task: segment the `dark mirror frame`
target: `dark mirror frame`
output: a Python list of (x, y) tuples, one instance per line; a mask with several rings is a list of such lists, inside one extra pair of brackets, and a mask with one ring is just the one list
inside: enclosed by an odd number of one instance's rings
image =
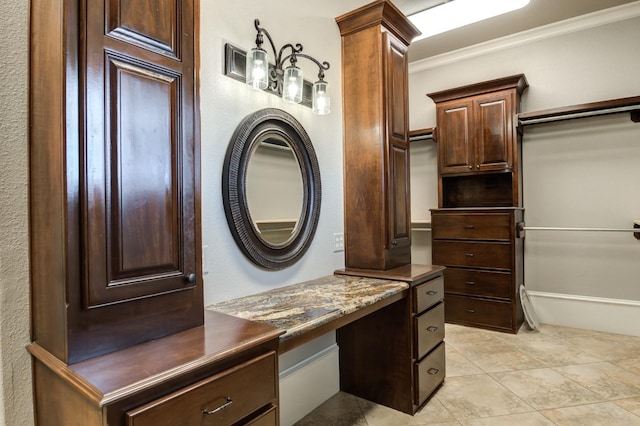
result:
[[(310, 139), (303, 127), (295, 118), (285, 111), (273, 108), (264, 108), (245, 117), (236, 129), (232, 137), (225, 156), (222, 180), (222, 192), (225, 215), (234, 240), (245, 255), (256, 264), (266, 269), (279, 270), (292, 265), (300, 259), (308, 250), (316, 230), (319, 218), (321, 202), (321, 185), (318, 161)], [(300, 218), (292, 236), (285, 245), (274, 246), (264, 242), (257, 233), (247, 206), (246, 185), (247, 169), (256, 144), (265, 139), (270, 133), (275, 134), (286, 140), (294, 153), (299, 165), (303, 183), (303, 203)]]

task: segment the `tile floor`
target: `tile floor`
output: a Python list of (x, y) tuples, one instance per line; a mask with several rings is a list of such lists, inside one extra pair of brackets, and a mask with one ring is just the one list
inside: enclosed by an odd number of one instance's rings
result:
[(524, 325), (517, 335), (506, 334), (446, 324), (447, 376), (444, 384), (435, 395), (414, 417), (342, 392), (337, 394), (298, 422), (294, 426), (377, 426), (430, 425), (498, 426), (505, 425), (591, 425), (640, 426), (640, 338), (542, 324), (538, 330), (532, 332)]

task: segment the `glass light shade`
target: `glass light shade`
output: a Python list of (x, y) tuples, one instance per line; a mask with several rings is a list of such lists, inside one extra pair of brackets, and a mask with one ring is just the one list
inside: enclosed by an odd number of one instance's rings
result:
[(313, 113), (321, 115), (330, 114), (330, 97), (328, 92), (329, 86), (327, 82), (321, 80), (314, 83), (313, 87), (312, 100), (312, 109)]
[(255, 89), (259, 89), (261, 90), (267, 88), (269, 81), (269, 73), (268, 56), (266, 51), (260, 48), (253, 48), (247, 53), (246, 60), (246, 83)]
[(302, 99), (303, 85), (303, 73), (301, 69), (293, 66), (291, 66), (285, 69), (283, 79), (283, 85), (282, 96), (285, 101), (292, 103), (300, 103)]

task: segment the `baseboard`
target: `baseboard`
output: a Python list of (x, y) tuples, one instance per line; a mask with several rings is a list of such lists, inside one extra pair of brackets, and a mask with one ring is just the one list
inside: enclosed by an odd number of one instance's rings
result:
[(280, 426), (288, 426), (292, 425), (339, 391), (339, 349), (337, 345), (333, 345), (303, 360), (280, 373)]
[(527, 290), (528, 294), (540, 323), (549, 324), (621, 334), (636, 336), (640, 336), (640, 329), (637, 324), (640, 317), (640, 301), (614, 299), (533, 291)]

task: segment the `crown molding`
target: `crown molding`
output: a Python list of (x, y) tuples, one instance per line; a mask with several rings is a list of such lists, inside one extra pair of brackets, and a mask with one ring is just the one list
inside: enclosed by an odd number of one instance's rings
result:
[(631, 3), (580, 16), (496, 39), (438, 55), (409, 63), (409, 74), (415, 73), (480, 56), (507, 49), (592, 28), (633, 18), (640, 16), (640, 1)]

